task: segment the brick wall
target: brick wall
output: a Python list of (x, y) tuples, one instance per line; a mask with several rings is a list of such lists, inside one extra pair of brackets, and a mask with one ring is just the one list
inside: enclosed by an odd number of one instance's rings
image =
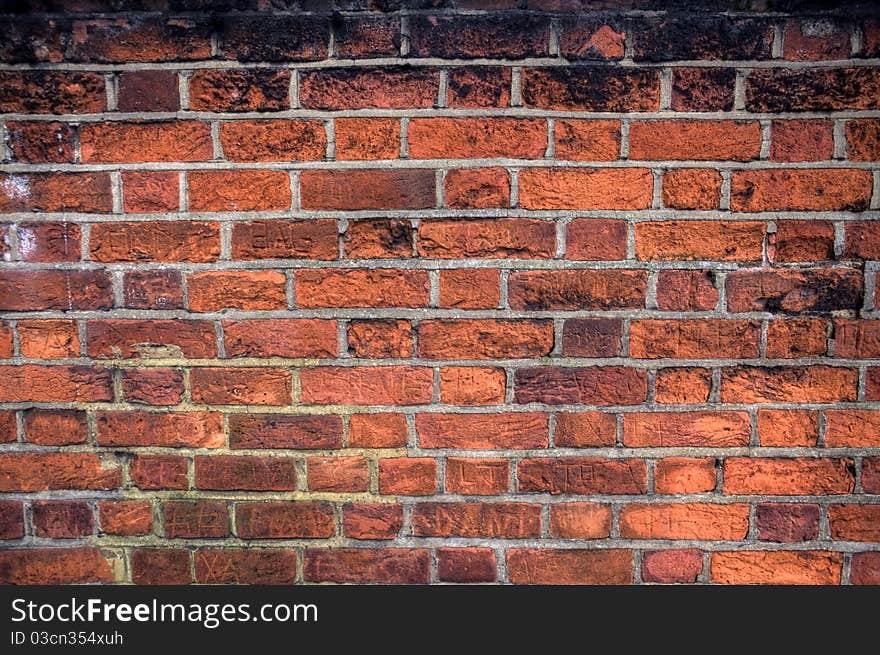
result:
[(712, 11), (663, 11), (677, 2), (516, 1), (338, 1), (335, 13), (319, 2), (227, 2), (235, 11), (208, 13), (197, 0), (119, 1), (113, 14), (95, 14), (101, 3), (3, 3), (10, 15), (0, 17), (0, 202), (3, 261), (0, 273), (0, 582), (365, 582), (634, 583), (665, 582), (880, 583), (880, 222), (880, 16), (856, 2), (839, 13), (813, 13), (810, 2), (703, 3)]

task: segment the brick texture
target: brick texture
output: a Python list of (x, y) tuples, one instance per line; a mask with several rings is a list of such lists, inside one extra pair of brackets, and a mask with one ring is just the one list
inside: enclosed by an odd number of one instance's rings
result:
[(271, 584), (334, 583), (657, 584), (669, 583), (878, 584), (880, 539), (880, 78), (877, 11), (860, 2), (845, 11), (810, 2), (519, 0), (148, 1), (101, 2), (5, 3), (0, 18), (0, 583)]

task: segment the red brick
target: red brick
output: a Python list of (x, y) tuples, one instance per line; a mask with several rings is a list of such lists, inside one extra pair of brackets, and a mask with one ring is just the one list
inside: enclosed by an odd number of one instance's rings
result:
[(323, 405), (331, 404), (350, 405), (413, 405), (429, 403), (433, 395), (433, 376), (431, 368), (410, 366), (387, 366), (383, 367), (321, 367), (301, 370), (300, 375), (302, 388), (301, 401), (305, 403)]
[(626, 33), (622, 20), (605, 20), (600, 17), (592, 20), (577, 19), (566, 21), (563, 25), (563, 29), (560, 39), (560, 48), (562, 56), (567, 59), (582, 60), (614, 60), (623, 58), (625, 49), (625, 41)]
[(853, 541), (873, 543), (880, 541), (880, 505), (830, 505), (828, 509), (831, 534), (832, 539), (842, 541)]
[(615, 549), (591, 550), (559, 549), (528, 549), (512, 548), (507, 551), (507, 565), (509, 580), (515, 584), (531, 584), (613, 585), (631, 584), (633, 575), (633, 557), (631, 551)]
[(677, 67), (672, 69), (671, 108), (676, 111), (690, 112), (731, 111), (734, 106), (735, 70), (731, 68), (695, 68)]
[(294, 501), (293, 502), (236, 502), (236, 533), (240, 538), (249, 539), (308, 538), (325, 538), (333, 536), (336, 530), (335, 521), (335, 513), (332, 505), (324, 502)]
[(880, 457), (869, 457), (862, 460), (861, 477), (861, 484), (865, 493), (874, 494), (880, 494)]
[(472, 57), (514, 59), (547, 55), (549, 51), (549, 18), (523, 14), (494, 15), (490, 13), (481, 15), (435, 16), (413, 15), (409, 23), (411, 46), (411, 55), (419, 57), (464, 58)]
[(38, 548), (0, 550), (0, 583), (20, 585), (50, 585), (103, 582), (108, 583), (115, 582), (115, 576), (111, 564), (99, 548), (88, 546), (69, 548)]
[(220, 255), (220, 242), (219, 223), (185, 221), (177, 222), (164, 221), (152, 222), (139, 221), (122, 223), (97, 223), (91, 227), (90, 244), (90, 256), (94, 261), (105, 262), (207, 262), (216, 261)]
[(746, 95), (745, 108), (749, 112), (825, 111), (852, 109), (876, 109), (880, 106), (877, 91), (880, 86), (880, 69), (873, 67), (813, 67), (793, 69), (780, 67), (752, 70), (746, 78), (745, 89)]
[(871, 175), (869, 171), (850, 169), (765, 169), (746, 171), (733, 171), (731, 175), (731, 210), (750, 212), (782, 210), (829, 211), (862, 211), (868, 209), (872, 191)]
[(258, 271), (207, 271), (186, 276), (189, 295), (189, 308), (195, 312), (210, 312), (231, 308), (253, 310), (287, 309), (286, 278), (282, 271), (272, 270)]
[(436, 100), (439, 86), (439, 71), (426, 68), (416, 68), (387, 66), (382, 67), (330, 68), (301, 72), (300, 77), (300, 104), (306, 109), (337, 110), (372, 108), (403, 109), (432, 107)]
[(39, 262), (74, 262), (81, 259), (81, 230), (78, 224), (64, 223), (22, 223), (17, 227), (19, 256), (22, 261)]
[(405, 358), (411, 356), (413, 347), (412, 341), (411, 326), (410, 321), (382, 320), (357, 320), (349, 322), (348, 333), (348, 352), (352, 357), (371, 358)]
[(508, 171), (501, 168), (486, 168), (484, 169), (454, 169), (447, 172), (444, 183), (444, 199), (447, 207), (460, 209), (467, 208), (480, 209), (484, 208), (507, 207), (510, 203), (510, 187)]
[(222, 321), (226, 357), (234, 357), (330, 358), (338, 356), (337, 322), (333, 320), (315, 319), (274, 319), (270, 320), (254, 320)]
[(449, 107), (458, 108), (502, 108), (510, 105), (511, 69), (506, 67), (472, 66), (449, 69), (447, 83), (448, 87), (446, 100)]
[(634, 270), (588, 270), (523, 271), (512, 272), (509, 277), (509, 301), (511, 309), (524, 310), (585, 310), (636, 309), (644, 306), (647, 283), (646, 272)]
[(760, 124), (756, 121), (741, 122), (733, 121), (704, 121), (657, 120), (633, 122), (630, 126), (629, 141), (629, 158), (633, 160), (707, 160), (748, 161), (759, 158), (762, 136)]
[(704, 210), (717, 209), (720, 204), (722, 179), (720, 173), (713, 169), (699, 169), (688, 168), (664, 171), (662, 181), (662, 200), (665, 207), (675, 209), (699, 209)]
[(286, 70), (260, 69), (203, 69), (195, 72), (189, 79), (189, 108), (195, 111), (228, 112), (279, 111), (290, 108), (289, 88), (291, 72)]
[(842, 24), (826, 20), (810, 20), (808, 21), (788, 21), (785, 27), (783, 51), (783, 58), (789, 60), (814, 60), (847, 59), (850, 53), (850, 38), (849, 29)]
[(17, 441), (17, 437), (16, 416), (14, 411), (0, 411), (0, 443), (11, 443)]
[(846, 228), (844, 247), (844, 254), (847, 258), (862, 259), (880, 259), (880, 235), (874, 222), (865, 222), (858, 221), (847, 223)]
[(327, 143), (323, 122), (315, 120), (250, 120), (246, 121), (225, 121), (220, 123), (219, 136), (223, 154), (226, 160), (242, 162), (278, 161), (307, 161), (322, 160), (325, 155)]
[(754, 367), (728, 368), (722, 370), (721, 379), (721, 401), (737, 403), (802, 402), (830, 403), (852, 401), (856, 400), (857, 372), (851, 369), (823, 366), (803, 366), (799, 367), (774, 367), (770, 368)]
[(715, 490), (716, 484), (716, 460), (712, 458), (694, 458), (673, 457), (660, 460), (656, 463), (655, 480), (655, 489), (658, 494), (685, 494), (711, 492)]
[(78, 410), (32, 409), (25, 410), (23, 417), (25, 438), (28, 443), (44, 446), (55, 446), (76, 444), (86, 442), (88, 437), (88, 427), (86, 413)]
[[(14, 331), (12, 325), (4, 321), (0, 322), (0, 358), (5, 359), (9, 359), (13, 357), (14, 351)], [(54, 330), (45, 332), (53, 334)]]
[(160, 15), (133, 19), (128, 18), (81, 20), (74, 22), (72, 33), (72, 61), (111, 63), (192, 60), (208, 59), (211, 55), (210, 36), (210, 25), (206, 22), (177, 17), (168, 19)]
[(108, 213), (112, 211), (112, 198), (109, 173), (101, 172), (48, 172), (44, 173), (12, 174), (0, 174), (0, 213), (39, 211), (50, 212), (77, 212)]
[(194, 402), (212, 404), (265, 405), (288, 405), (291, 401), (291, 375), (289, 371), (272, 368), (197, 368), (190, 371), (191, 396)]
[(338, 258), (338, 236), (336, 220), (306, 220), (300, 221), (285, 219), (278, 220), (261, 220), (249, 222), (236, 221), (232, 227), (232, 238), (231, 242), (232, 256), (235, 260), (301, 259), (331, 260)]
[(524, 106), (548, 110), (610, 112), (656, 111), (659, 107), (659, 73), (655, 70), (644, 68), (627, 68), (600, 66), (524, 68), (522, 72), (522, 97)]
[(577, 458), (567, 457), (565, 458), (528, 458), (520, 460), (518, 467), (519, 492), (540, 492), (554, 494), (574, 494), (585, 495), (608, 494), (645, 494), (647, 489), (645, 461), (634, 459), (608, 459), (581, 457)]
[(181, 309), (183, 305), (183, 285), (181, 273), (175, 270), (140, 270), (138, 271), (125, 271), (123, 278), (123, 293), (126, 307), (136, 309)]
[(74, 159), (74, 129), (67, 123), (43, 121), (35, 122), (23, 122), (11, 121), (6, 123), (7, 144), (11, 157), (14, 161), (25, 163), (72, 163)]
[(478, 309), (493, 309), (499, 306), (500, 298), (500, 272), (496, 269), (445, 269), (440, 271), (439, 306), (443, 308)]
[(696, 411), (694, 412), (653, 412), (647, 413), (637, 412), (625, 414), (623, 418), (623, 443), (630, 447), (731, 447), (748, 445), (750, 436), (750, 423), (748, 414), (744, 412), (728, 411)]
[(418, 324), (419, 356), (429, 359), (469, 359), (530, 358), (548, 356), (553, 347), (553, 323), (546, 320), (425, 320)]
[(403, 584), (425, 584), (429, 583), (430, 551), (425, 549), (386, 548), (382, 549), (333, 548), (329, 549), (306, 549), (303, 576), (306, 581), (313, 582)]
[(757, 60), (770, 58), (774, 34), (771, 23), (765, 20), (707, 13), (670, 12), (666, 14), (636, 17), (629, 25), (632, 53), (634, 60), (655, 62), (685, 60)]
[(187, 489), (189, 485), (187, 476), (188, 460), (183, 457), (168, 455), (136, 455), (131, 460), (129, 466), (130, 477), (134, 485), (141, 489), (147, 490), (158, 489)]
[(772, 234), (767, 254), (772, 262), (810, 262), (834, 259), (834, 228), (831, 223), (823, 221), (808, 221), (785, 220), (777, 222), (777, 231), (774, 237)]
[(345, 504), (343, 508), (343, 532), (347, 538), (362, 540), (390, 540), (396, 538), (401, 530), (403, 519), (403, 509), (401, 505), (393, 504)]
[(535, 159), (543, 157), (547, 147), (547, 121), (536, 119), (497, 118), (415, 118), (410, 120), (408, 130), (409, 156), (414, 159), (504, 158)]
[(818, 412), (806, 410), (780, 410), (760, 409), (758, 413), (758, 421), (757, 426), (761, 445), (767, 447), (815, 447), (817, 443), (819, 419)]
[(335, 49), (337, 55), (346, 58), (365, 58), (376, 57), (386, 55), (391, 56), (399, 54), (401, 42), (400, 25), (395, 17), (378, 17), (344, 16), (334, 23)]
[(0, 539), (20, 539), (25, 535), (23, 503), (20, 501), (0, 501)]
[(767, 311), (776, 313), (827, 312), (842, 309), (858, 309), (862, 306), (863, 284), (862, 276), (859, 270), (837, 268), (800, 270), (790, 269), (737, 270), (728, 274), (726, 284), (728, 310), (732, 312)]
[(190, 554), (188, 550), (165, 548), (138, 548), (131, 551), (132, 582), (137, 585), (171, 585), (190, 584), (192, 580), (191, 571)]
[(519, 203), (524, 209), (543, 210), (633, 210), (650, 208), (652, 201), (653, 179), (649, 170), (642, 168), (614, 168), (600, 169), (578, 168), (528, 168), (521, 171), (519, 177), (520, 196)]
[(724, 584), (742, 584), (809, 585), (827, 584), (836, 585), (840, 583), (843, 560), (842, 553), (810, 551), (735, 551), (731, 552), (712, 552), (711, 557), (712, 582)]
[(642, 561), (642, 580), (646, 582), (665, 583), (669, 584), (678, 583), (695, 583), (703, 570), (703, 557), (700, 551), (693, 549), (684, 550), (646, 551)]
[(555, 537), (566, 539), (598, 539), (610, 537), (612, 519), (610, 506), (583, 502), (565, 502), (551, 505), (550, 510), (550, 534)]
[(643, 221), (635, 224), (635, 250), (637, 258), (643, 260), (672, 260), (760, 261), (763, 254), (763, 244), (766, 225), (760, 222), (734, 221), (729, 222), (688, 220), (684, 221)]
[(228, 15), (224, 17), (218, 35), (220, 51), (225, 59), (249, 62), (253, 61), (262, 62), (313, 61), (327, 58), (330, 38), (330, 26), (326, 16), (316, 15), (299, 16), (267, 13), (254, 15)]
[(880, 585), (880, 552), (866, 552), (862, 553), (857, 553), (852, 556), (851, 565), (850, 582), (855, 585)]
[(857, 119), (846, 122), (845, 131), (847, 143), (847, 157), (852, 161), (876, 161), (880, 156), (880, 122), (876, 119)]
[(672, 311), (703, 311), (715, 309), (717, 305), (720, 295), (716, 285), (716, 279), (714, 271), (709, 269), (697, 270), (679, 270), (667, 269), (658, 272), (656, 297), (658, 309)]
[(333, 307), (421, 307), (429, 305), (429, 284), (427, 272), (419, 270), (377, 269), (325, 269), (296, 271), (294, 280), (297, 305), (302, 308)]
[(565, 258), (571, 260), (605, 261), (626, 259), (627, 241), (627, 226), (625, 221), (588, 218), (575, 218), (567, 225)]
[(685, 404), (704, 403), (708, 401), (712, 385), (711, 371), (704, 368), (666, 368), (657, 370), (655, 378), (655, 403)]
[(206, 584), (286, 585), (292, 584), (296, 581), (297, 554), (291, 550), (269, 550), (253, 549), (241, 550), (240, 549), (200, 549), (194, 552), (195, 574), (196, 582)]
[(0, 453), (0, 492), (32, 492), (52, 490), (101, 490), (118, 489), (122, 482), (121, 469), (103, 461), (97, 453), (9, 452)]
[(749, 526), (749, 504), (684, 503), (666, 504), (630, 504), (621, 508), (619, 517), (621, 538), (634, 539), (712, 540), (737, 541), (746, 539)]
[(630, 325), (630, 357), (635, 358), (655, 359), (662, 358), (687, 359), (709, 359), (713, 358), (730, 359), (757, 357), (760, 349), (761, 327), (758, 321), (715, 319), (669, 320), (663, 319), (633, 320)]
[(350, 447), (374, 448), (393, 448), (405, 446), (408, 438), (408, 429), (404, 415), (400, 414), (355, 414), (350, 417), (348, 443)]
[(227, 503), (219, 501), (171, 501), (163, 503), (164, 525), (164, 536), (169, 539), (178, 538), (221, 538), (229, 535), (229, 519)]
[(786, 320), (776, 320), (769, 322), (767, 332), (767, 344), (766, 357), (771, 358), (795, 358), (825, 355), (827, 348), (828, 323), (824, 320), (802, 319), (788, 319)]
[(437, 471), (436, 460), (429, 458), (405, 458), (381, 458), (378, 463), (379, 481), (379, 493), (385, 495), (428, 496), (437, 493)]
[(433, 207), (435, 203), (435, 176), (432, 170), (420, 169), (367, 170), (309, 170), (301, 172), (300, 179), (302, 209), (310, 210), (331, 209), (342, 210), (391, 209), (421, 209)]
[(809, 458), (768, 458), (756, 459), (735, 457), (726, 459), (724, 465), (724, 494), (729, 495), (754, 494), (765, 495), (831, 495), (852, 493), (854, 486), (854, 467), (850, 459)]
[(535, 402), (559, 404), (629, 405), (643, 403), (647, 395), (647, 380), (645, 372), (640, 370), (616, 366), (574, 368), (564, 367), (551, 367), (521, 368), (516, 370), (514, 379), (515, 401), (520, 404)]
[(342, 446), (342, 423), (339, 416), (319, 415), (249, 414), (233, 414), (229, 416), (229, 440), (231, 449), (300, 449), (305, 450), (336, 449)]
[(485, 503), (481, 502), (449, 503), (423, 502), (413, 506), (412, 519), (413, 535), (423, 537), (479, 537), (509, 539), (535, 537), (540, 535), (541, 509), (540, 505), (523, 503)]
[(123, 208), (126, 213), (159, 213), (175, 211), (179, 208), (179, 173), (172, 171), (122, 171), (123, 195)]
[(195, 457), (195, 487), (199, 489), (229, 491), (240, 490), (265, 491), (291, 491), (296, 489), (296, 468), (294, 459), (281, 457), (235, 456), (212, 455)]
[(499, 368), (454, 366), (440, 368), (440, 399), (442, 403), (457, 405), (487, 405), (502, 404), (505, 398), (506, 376), (504, 370)]
[(558, 447), (571, 447), (575, 448), (588, 447), (614, 446), (616, 442), (617, 421), (615, 415), (594, 411), (573, 413), (560, 413), (556, 415), (556, 425), (554, 437), (554, 444)]
[(400, 121), (394, 118), (335, 118), (334, 123), (336, 146), (336, 160), (371, 160), (398, 159), (400, 152), (400, 136), (401, 132)]
[(413, 246), (415, 230), (409, 220), (372, 220), (368, 219), (350, 222), (344, 236), (345, 257), (351, 259), (408, 258), (413, 257)]
[(349, 456), (347, 457), (311, 457), (307, 458), (308, 476), (308, 487), (311, 491), (334, 492), (347, 492), (352, 493), (368, 491), (370, 474), (366, 458), (359, 456)]
[(825, 443), (826, 447), (863, 448), (873, 448), (880, 447), (880, 412), (867, 409), (827, 409), (825, 413), (826, 426), (825, 431)]
[(834, 146), (831, 121), (825, 120), (774, 120), (771, 126), (771, 142), (770, 157), (771, 161), (817, 161), (830, 160), (833, 154)]
[(416, 415), (416, 429), (420, 447), (428, 449), (439, 448), (466, 449), (511, 450), (541, 448), (546, 448), (548, 444), (548, 418), (546, 414), (537, 413), (451, 414), (430, 413)]
[(493, 495), (505, 493), (509, 490), (509, 461), (504, 459), (484, 458), (469, 458), (449, 457), (446, 462), (446, 491), (450, 493), (456, 493), (464, 495)]
[(152, 504), (146, 501), (128, 500), (118, 501), (100, 501), (98, 505), (100, 526), (103, 533), (108, 534), (126, 536), (132, 536), (149, 534), (152, 529)]
[(89, 535), (94, 532), (94, 519), (92, 510), (87, 503), (80, 501), (41, 501), (34, 501), (31, 506), (34, 531), (36, 536), (57, 539), (64, 539), (75, 538)]
[(18, 322), (17, 326), (21, 356), (38, 359), (59, 359), (79, 357), (81, 350), (77, 322), (65, 320), (27, 320)]
[(423, 221), (419, 228), (419, 254), (424, 257), (435, 258), (496, 258), (515, 259), (552, 258), (556, 250), (555, 225), (550, 221), (512, 218), (508, 219), (474, 220), (441, 220)]
[(623, 326), (622, 321), (615, 319), (594, 318), (592, 319), (569, 319), (565, 321), (563, 328), (563, 355), (578, 357), (613, 357), (621, 354)]
[(87, 349), (89, 356), (96, 358), (133, 358), (153, 355), (195, 358), (208, 358), (217, 356), (216, 336), (213, 324), (207, 321), (186, 321), (166, 319), (96, 319), (87, 321), (86, 326)]
[(117, 122), (84, 124), (80, 129), (82, 161), (86, 163), (119, 162), (125, 163), (148, 162), (186, 162), (211, 160), (213, 153), (209, 124), (199, 121)]
[(446, 582), (468, 583), (487, 582), (495, 582), (497, 573), (495, 552), (489, 548), (439, 548), (437, 552), (438, 564), (438, 580)]
[(117, 108), (124, 112), (177, 112), (180, 108), (180, 103), (178, 83), (178, 76), (174, 71), (158, 70), (123, 71), (117, 78)]
[(107, 100), (104, 77), (101, 73), (73, 71), (1, 71), (0, 76), (0, 112), (6, 113), (65, 114), (80, 114), (101, 112), (107, 110)]
[(291, 195), (289, 175), (286, 171), (274, 170), (238, 170), (232, 171), (214, 170), (212, 171), (191, 171), (187, 173), (189, 192), (189, 209), (194, 212), (254, 211), (287, 210), (291, 204)]
[(224, 446), (226, 442), (221, 414), (211, 412), (194, 412), (162, 413), (139, 411), (98, 411), (96, 415), (98, 444), (102, 446), (159, 446), (163, 447), (216, 448)]
[(780, 503), (760, 503), (756, 509), (756, 516), (758, 535), (759, 540), (787, 543), (809, 541), (818, 538), (820, 509), (818, 505), (808, 504)]
[(91, 402), (112, 401), (113, 395), (111, 373), (108, 369), (74, 365), (47, 366), (30, 364), (0, 366), (0, 402)]

